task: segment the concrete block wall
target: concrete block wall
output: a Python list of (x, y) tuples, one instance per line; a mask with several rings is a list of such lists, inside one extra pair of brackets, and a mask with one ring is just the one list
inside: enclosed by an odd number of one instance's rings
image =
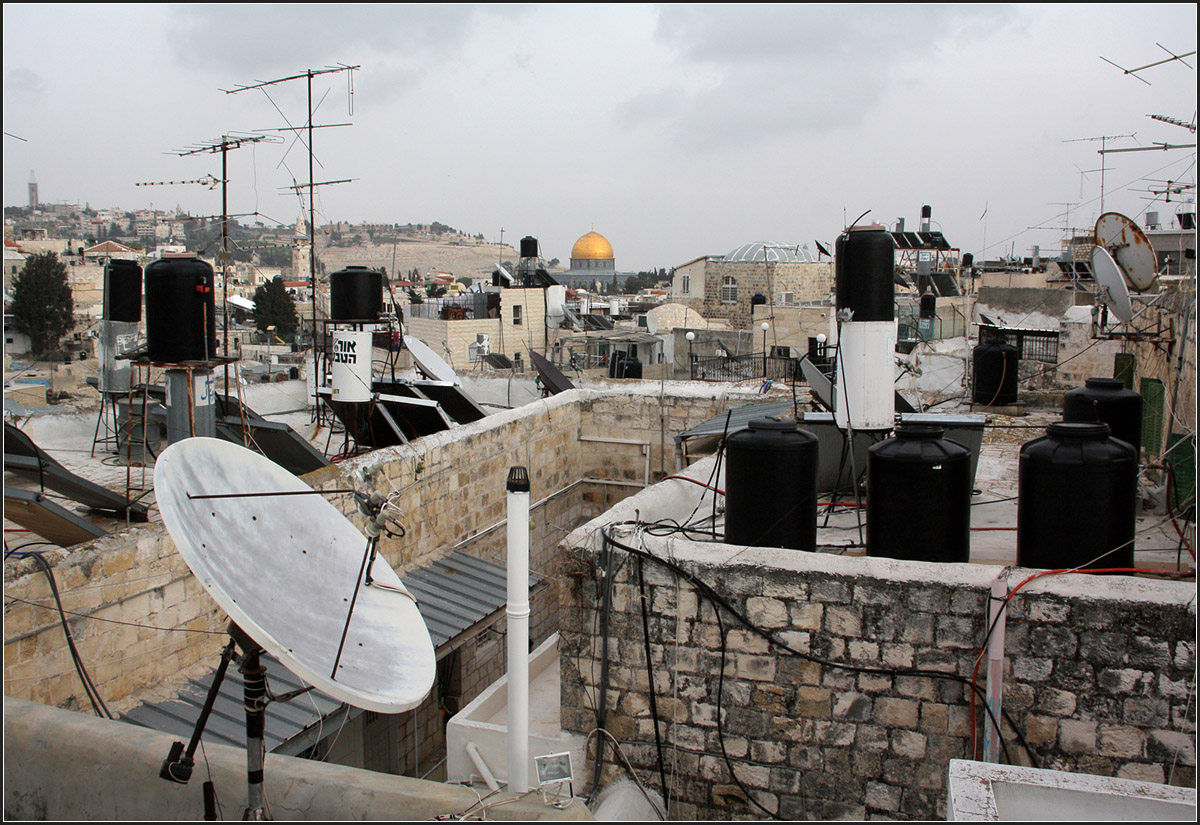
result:
[[(644, 782), (661, 787), (649, 691), (655, 690), (673, 818), (943, 819), (949, 759), (972, 758), (972, 737), (982, 745), (983, 705), (972, 714), (964, 681), (931, 674), (970, 678), (984, 638), (989, 580), (1004, 571), (980, 565), (937, 565), (744, 548), (644, 537), (651, 552), (673, 558), (722, 595), (739, 614), (800, 654), (786, 652), (723, 610), (719, 621), (712, 605), (685, 579), (651, 561), (644, 568), (650, 617), (650, 663), (645, 657), (637, 563), (619, 551), (608, 634), (602, 629), (599, 544), (593, 523), (571, 535), (563, 548), (587, 568), (561, 584), (563, 728), (584, 734), (596, 727), (602, 638), (608, 635), (609, 659), (605, 723)], [(1189, 786), (1195, 782), (1194, 585), (1128, 579), (1073, 576), (1041, 579), (1016, 594), (1009, 611), (1003, 702), (1040, 766)], [(621, 504), (611, 520), (652, 509), (642, 494)], [(1005, 746), (1012, 760), (1029, 765), (1028, 755), (1006, 724)], [(608, 780), (625, 771), (610, 760)], [(1010, 588), (1021, 571), (1009, 571)]]

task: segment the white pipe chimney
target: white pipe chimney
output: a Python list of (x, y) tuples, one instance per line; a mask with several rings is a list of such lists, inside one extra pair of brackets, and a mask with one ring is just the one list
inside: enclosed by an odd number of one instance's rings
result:
[(508, 791), (522, 794), (529, 790), (529, 586), (529, 530), (530, 482), (526, 467), (512, 467), (507, 478), (507, 639), (508, 715)]

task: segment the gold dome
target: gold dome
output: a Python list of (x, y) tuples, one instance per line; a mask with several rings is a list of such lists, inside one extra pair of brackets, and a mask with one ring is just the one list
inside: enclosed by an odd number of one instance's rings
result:
[(591, 231), (578, 239), (572, 248), (571, 258), (581, 260), (611, 260), (615, 258), (611, 244), (601, 235), (595, 231)]

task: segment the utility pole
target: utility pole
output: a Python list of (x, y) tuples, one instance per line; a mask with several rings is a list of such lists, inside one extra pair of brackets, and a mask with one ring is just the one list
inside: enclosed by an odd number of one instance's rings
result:
[(309, 249), (312, 338), (312, 350), (313, 354), (312, 371), (314, 393), (313, 405), (319, 422), (320, 410), (317, 394), (317, 374), (319, 359), (317, 348), (316, 289), (317, 281), (316, 262), (315, 207), (314, 190), (316, 186), (348, 182), (348, 180), (328, 181), (319, 184), (314, 180), (313, 123), (314, 110), (312, 96), (312, 86), (313, 78), (327, 74), (351, 72), (349, 89), (351, 114), (353, 105), (353, 73), (360, 65), (339, 65), (317, 70), (310, 69), (298, 74), (250, 85), (237, 85), (234, 89), (224, 90), (228, 95), (255, 89), (264, 90), (268, 87), (302, 79), (307, 80), (307, 104), (308, 114), (305, 126), (283, 130), (295, 132), (307, 131), (308, 166), (309, 176), (308, 184), (288, 187), (298, 192), (306, 186), (308, 190), (309, 206)]

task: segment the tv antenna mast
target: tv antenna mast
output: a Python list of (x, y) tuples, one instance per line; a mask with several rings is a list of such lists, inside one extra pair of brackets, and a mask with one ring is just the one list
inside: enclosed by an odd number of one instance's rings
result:
[(1101, 177), (1100, 210), (1102, 214), (1104, 210), (1105, 184), (1105, 176), (1106, 168), (1104, 156), (1106, 153), (1105, 147), (1109, 141), (1136, 137), (1136, 133), (1131, 134), (1109, 136), (1107, 135), (1097, 136), (1075, 139), (1065, 140), (1064, 143), (1081, 142), (1087, 141), (1089, 142), (1100, 141), (1102, 146), (1098, 153), (1102, 156)]
[[(229, 356), (228, 282), (231, 257), (228, 247), (228, 222), (230, 218), (227, 211), (228, 191), (228, 151), (247, 145), (262, 142), (282, 142), (282, 139), (272, 140), (267, 136), (252, 135), (225, 134), (221, 138), (203, 142), (192, 147), (175, 152), (180, 158), (200, 154), (221, 154), (221, 175), (219, 181), (211, 175), (193, 182), (200, 183), (208, 183), (210, 190), (220, 183), (222, 195), (221, 232), (221, 250), (218, 257), (222, 279), (223, 350), (225, 356)], [(224, 374), (225, 393), (229, 394), (229, 367), (226, 363), (223, 368)]]
[[(316, 306), (316, 286), (317, 282), (316, 259), (315, 206), (314, 190), (316, 186), (348, 182), (350, 179), (317, 183), (314, 178), (313, 132), (315, 128), (313, 121), (315, 112), (313, 104), (313, 79), (325, 75), (349, 71), (348, 80), (349, 110), (353, 115), (353, 72), (361, 67), (357, 65), (338, 64), (321, 69), (308, 69), (301, 73), (248, 85), (237, 84), (233, 89), (222, 90), (228, 95), (256, 89), (265, 91), (269, 87), (303, 79), (307, 81), (307, 120), (303, 127), (290, 127), (279, 131), (293, 131), (298, 139), (303, 132), (307, 131), (308, 168), (308, 184), (298, 184), (290, 188), (298, 191), (307, 188), (309, 207), (309, 261), (312, 332), (312, 348), (313, 404), (319, 421), (320, 415), (316, 382), (318, 360)], [(330, 124), (340, 126), (349, 124)]]

